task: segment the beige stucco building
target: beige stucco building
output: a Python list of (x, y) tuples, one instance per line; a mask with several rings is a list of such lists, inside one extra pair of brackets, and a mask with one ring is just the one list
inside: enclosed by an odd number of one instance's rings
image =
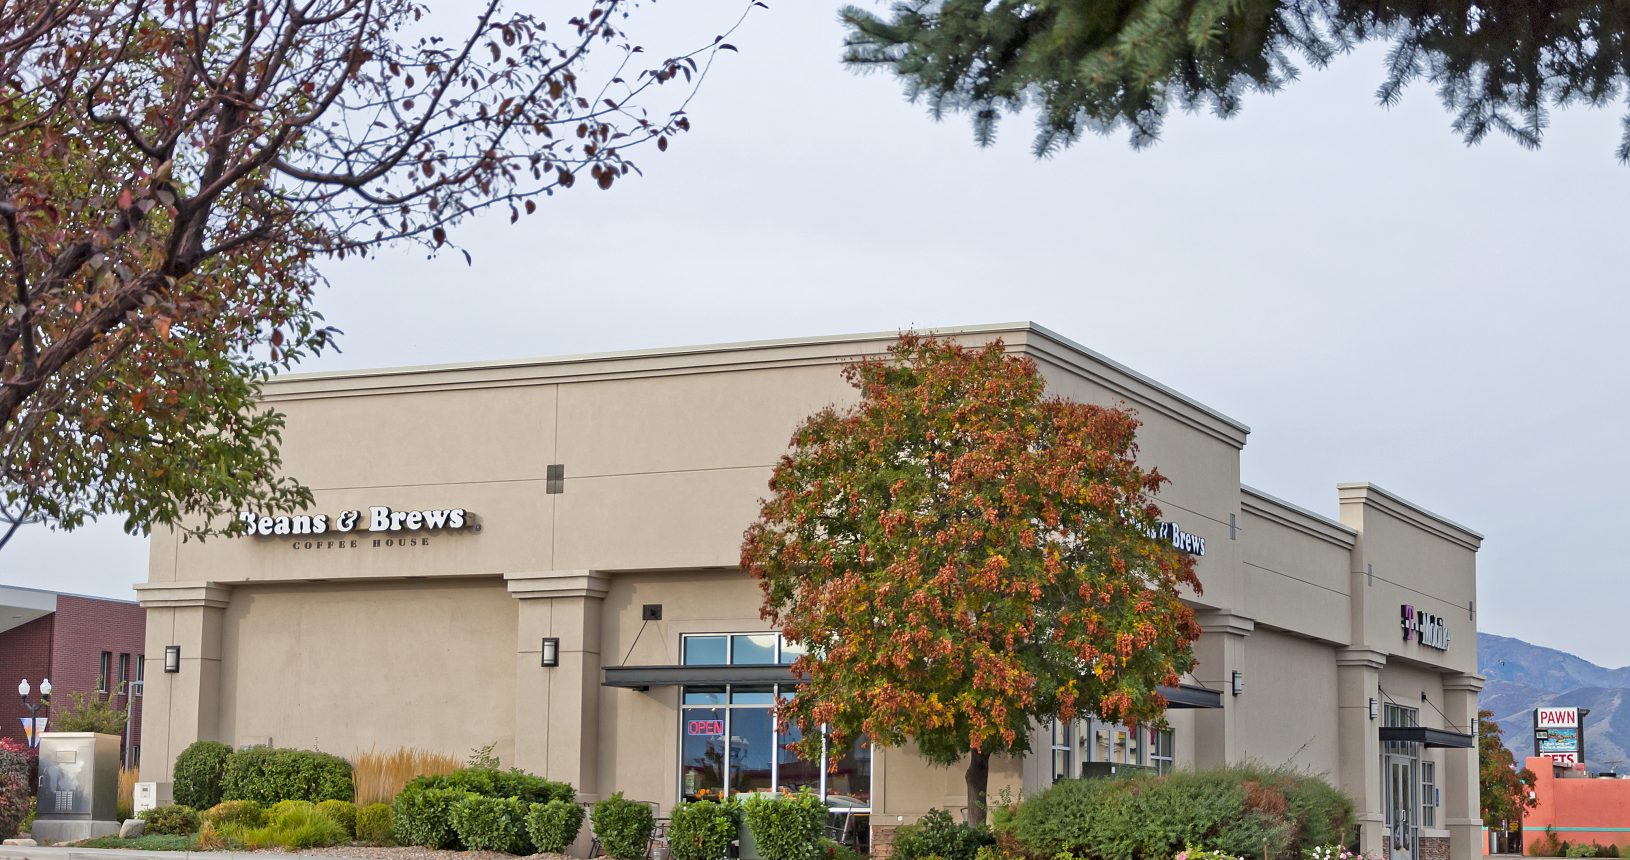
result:
[[(855, 398), (839, 374), (845, 362), (886, 351), (892, 334), (869, 334), (508, 362), (283, 377), (266, 388), (266, 400), (289, 417), (283, 450), (288, 470), (315, 490), (316, 505), (303, 519), (248, 518), (257, 535), (186, 542), (164, 534), (153, 537), (149, 581), (137, 587), (148, 612), (144, 777), (167, 781), (176, 754), (194, 739), (315, 748), (342, 754), (405, 745), (458, 754), (495, 741), (503, 762), (576, 785), (587, 800), (618, 792), (662, 806), (709, 792), (811, 784), (839, 804), (866, 809), (879, 834), (934, 807), (965, 808), (961, 771), (928, 767), (910, 749), (834, 749), (835, 773), (779, 755), (767, 704), (792, 652), (759, 618), (759, 590), (737, 567), (741, 536), (797, 423), (816, 409)], [(1128, 404), (1141, 414), (1141, 457), (1172, 480), (1158, 501), (1179, 533), (1201, 538), (1198, 668), (1173, 695), (1169, 732), (1088, 721), (1041, 728), (1033, 755), (997, 764), (992, 783), (1031, 792), (1063, 776), (1253, 761), (1314, 771), (1350, 793), (1360, 812), (1364, 850), (1468, 860), (1479, 854), (1475, 749), (1465, 749), (1476, 712), (1475, 563), (1481, 536), (1368, 483), (1339, 485), (1339, 518), (1327, 519), (1239, 483), (1247, 426), (1038, 326), (1018, 323), (941, 331), (973, 344), (996, 338), (1037, 361), (1054, 392), (1084, 401)]]

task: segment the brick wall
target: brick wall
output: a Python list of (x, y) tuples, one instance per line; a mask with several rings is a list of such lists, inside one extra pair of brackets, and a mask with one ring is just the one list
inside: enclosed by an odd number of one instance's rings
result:
[[(53, 627), (51, 667), (54, 696), (74, 692), (95, 692), (98, 688), (101, 653), (110, 653), (110, 675), (106, 683), (113, 703), (123, 711), (130, 703), (128, 686), (120, 687), (120, 656), (125, 655), (130, 680), (135, 678), (138, 657), (145, 648), (145, 612), (135, 603), (60, 594)], [(130, 736), (136, 745), (140, 744), (140, 710), (142, 696), (134, 697)]]
[(28, 679), (31, 686), (30, 701), (37, 701), (39, 684), (42, 679), (50, 677), (52, 622), (53, 616), (48, 615), (0, 633), (0, 735), (21, 742), (25, 739), (22, 720), (29, 715), (16, 694), (16, 684), (23, 679)]

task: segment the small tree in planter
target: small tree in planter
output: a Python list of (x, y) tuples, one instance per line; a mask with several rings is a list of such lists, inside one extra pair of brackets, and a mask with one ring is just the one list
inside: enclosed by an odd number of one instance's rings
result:
[(616, 860), (642, 860), (645, 856), (655, 824), (653, 811), (649, 805), (625, 799), (620, 791), (594, 805), (591, 817), (592, 830), (607, 855)]
[(718, 802), (702, 800), (677, 804), (672, 810), (668, 838), (673, 860), (720, 860), (727, 855), (732, 841), (737, 838), (741, 819), (741, 806), (735, 799), (728, 798)]
[(828, 811), (823, 800), (812, 792), (804, 791), (797, 794), (780, 796), (766, 795), (751, 795), (743, 805), (744, 815), (751, 835), (763, 860), (818, 860)]

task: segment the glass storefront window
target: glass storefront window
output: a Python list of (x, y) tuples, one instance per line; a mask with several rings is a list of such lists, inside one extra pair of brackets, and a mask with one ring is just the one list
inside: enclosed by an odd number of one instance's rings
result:
[(778, 634), (732, 635), (732, 653), (730, 663), (735, 664), (772, 665), (777, 663), (776, 649)]
[[(864, 736), (846, 744), (841, 751), (825, 748), (819, 761), (803, 761), (788, 747), (801, 737), (796, 726), (783, 732), (776, 729), (774, 711), (777, 700), (793, 695), (791, 685), (757, 685), (684, 686), (681, 695), (681, 798), (690, 800), (759, 791), (796, 791), (807, 788), (822, 793), (832, 808), (866, 812), (870, 805), (871, 745)], [(786, 645), (776, 633), (686, 635), (681, 642), (681, 655), (686, 665), (773, 665), (793, 662), (803, 650)]]
[(726, 710), (722, 708), (704, 708), (686, 707), (681, 709), (681, 771), (682, 793), (686, 799), (723, 798), (726, 750)]
[(682, 663), (686, 665), (724, 665), (729, 663), (728, 652), (728, 637), (721, 635), (711, 636), (687, 636), (683, 638), (682, 649)]

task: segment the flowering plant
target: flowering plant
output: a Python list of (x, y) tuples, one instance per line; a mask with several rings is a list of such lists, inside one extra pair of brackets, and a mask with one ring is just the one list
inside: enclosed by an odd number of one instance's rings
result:
[(1346, 845), (1329, 844), (1317, 846), (1308, 851), (1308, 860), (1380, 860), (1379, 855), (1374, 854), (1366, 855), (1352, 851)]

